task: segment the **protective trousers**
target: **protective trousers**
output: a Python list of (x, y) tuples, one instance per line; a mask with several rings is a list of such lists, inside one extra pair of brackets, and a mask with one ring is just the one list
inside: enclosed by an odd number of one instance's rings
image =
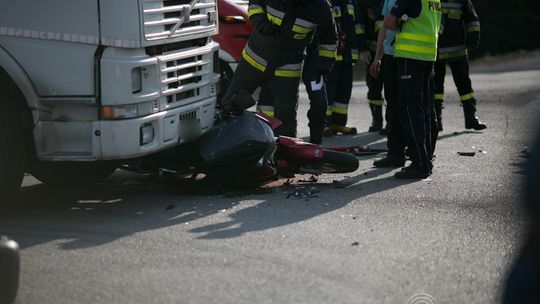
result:
[(327, 121), (329, 124), (341, 126), (346, 126), (347, 121), (349, 101), (351, 97), (353, 77), (353, 64), (349, 62), (337, 61), (330, 72), (327, 76), (326, 86), (328, 99)]
[(319, 81), (316, 74), (318, 51), (316, 48), (312, 49), (308, 48), (308, 53), (304, 63), (302, 74), (302, 79), (309, 97), (310, 105), (307, 115), (308, 119), (308, 125), (311, 130), (320, 130), (321, 134), (326, 124), (327, 98), (326, 86), (323, 81), (321, 89), (313, 91), (311, 85), (311, 81)]
[(446, 63), (450, 66), (453, 79), (459, 93), (461, 102), (475, 101), (474, 91), (473, 91), (469, 74), (469, 65), (467, 57), (463, 57), (462, 59), (449, 61), (441, 60), (437, 60), (434, 65), (435, 75), (435, 102), (443, 102), (444, 98), (444, 84), (446, 73)]
[(252, 94), (256, 88), (261, 87), (257, 109), (260, 112), (278, 119), (282, 122), (281, 126), (274, 130), (275, 134), (293, 137), (296, 137), (297, 122), (296, 117), (300, 71), (295, 76), (277, 76), (275, 68), (269, 67), (263, 72), (254, 67), (242, 58), (239, 63), (232, 81), (224, 100), (226, 100), (236, 92), (240, 90), (244, 90)]
[(433, 126), (432, 113), (434, 112), (432, 92), (432, 81), (430, 85), (433, 68), (433, 62), (417, 60), (405, 58), (397, 58), (398, 91), (399, 99), (404, 111), (400, 115), (402, 124), (405, 128), (407, 136), (407, 144), (413, 167), (422, 172), (429, 173), (432, 168), (432, 160), (434, 143), (431, 131)]
[(388, 158), (395, 160), (400, 160), (405, 159), (405, 149), (407, 140), (404, 127), (403, 126), (400, 117), (404, 110), (400, 103), (398, 92), (397, 63), (395, 58), (391, 55), (384, 54), (382, 58), (382, 66), (381, 64), (382, 75), (381, 79), (384, 83), (384, 93), (387, 104), (386, 113), (386, 122), (392, 126), (388, 133), (387, 145), (388, 149)]
[[(366, 84), (368, 88), (367, 98), (370, 105), (384, 106), (384, 100), (382, 95), (383, 85), (383, 79), (380, 77), (375, 78), (371, 76), (370, 69), (370, 64), (366, 66)], [(371, 59), (375, 57), (375, 53), (370, 51), (371, 55)]]

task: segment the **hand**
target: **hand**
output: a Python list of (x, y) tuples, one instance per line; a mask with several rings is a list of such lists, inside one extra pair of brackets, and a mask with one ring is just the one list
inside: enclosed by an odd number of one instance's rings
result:
[(370, 74), (375, 78), (377, 78), (378, 77), (380, 73), (381, 62), (380, 60), (376, 60), (371, 64), (370, 69)]
[(360, 61), (368, 65), (370, 64), (372, 57), (371, 59), (371, 55), (369, 51), (361, 51), (359, 54), (359, 61)]

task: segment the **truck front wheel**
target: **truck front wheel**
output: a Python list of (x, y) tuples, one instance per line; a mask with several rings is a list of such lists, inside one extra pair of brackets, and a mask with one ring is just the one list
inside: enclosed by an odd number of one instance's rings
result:
[(46, 162), (38, 161), (33, 164), (31, 171), (32, 175), (42, 182), (48, 184), (61, 186), (62, 185), (69, 185), (78, 186), (97, 183), (106, 179), (116, 170), (116, 165), (108, 163), (92, 162)]

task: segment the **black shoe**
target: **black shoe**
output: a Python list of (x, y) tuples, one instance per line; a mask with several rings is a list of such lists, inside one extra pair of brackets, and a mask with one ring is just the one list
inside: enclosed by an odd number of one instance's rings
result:
[(380, 136), (381, 135), (386, 136), (389, 134), (390, 131), (390, 127), (387, 123), (386, 127), (385, 127), (379, 131)]
[(475, 116), (476, 110), (476, 104), (475, 99), (463, 102), (463, 106), (465, 122), (465, 128), (467, 129), (482, 130), (487, 128), (487, 125), (478, 120), (478, 117)]
[(375, 161), (373, 164), (374, 167), (384, 168), (388, 168), (388, 167), (392, 168), (392, 167), (396, 168), (399, 167), (403, 167), (405, 164), (405, 159), (397, 159), (386, 157), (385, 158)]
[(418, 168), (411, 165), (409, 166), (404, 168), (399, 172), (395, 173), (395, 178), (402, 179), (424, 179), (430, 176), (431, 174), (431, 170), (427, 169), (428, 170), (422, 170)]

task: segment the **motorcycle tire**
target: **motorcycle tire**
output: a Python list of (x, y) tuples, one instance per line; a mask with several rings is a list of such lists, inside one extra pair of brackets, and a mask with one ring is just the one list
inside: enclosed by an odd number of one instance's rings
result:
[(353, 172), (357, 170), (359, 166), (359, 162), (356, 156), (347, 153), (336, 151), (328, 150), (324, 149), (322, 160), (317, 164), (321, 166), (321, 173), (344, 173)]

